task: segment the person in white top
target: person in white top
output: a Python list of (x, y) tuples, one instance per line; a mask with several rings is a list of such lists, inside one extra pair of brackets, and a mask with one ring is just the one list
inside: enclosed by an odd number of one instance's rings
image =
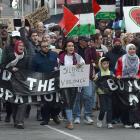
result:
[[(64, 46), (65, 51), (61, 52), (59, 56), (60, 65), (70, 66), (75, 65), (76, 65), (78, 69), (79, 68), (84, 64), (85, 64), (85, 62), (83, 58), (78, 54), (75, 52), (74, 43), (72, 40), (67, 40), (65, 45)], [(74, 87), (70, 88), (66, 88), (62, 89), (62, 95), (64, 99), (65, 110), (67, 119), (67, 123), (68, 122), (66, 126), (67, 129), (73, 129), (73, 113), (72, 111), (76, 96), (76, 94), (78, 91), (78, 89)]]

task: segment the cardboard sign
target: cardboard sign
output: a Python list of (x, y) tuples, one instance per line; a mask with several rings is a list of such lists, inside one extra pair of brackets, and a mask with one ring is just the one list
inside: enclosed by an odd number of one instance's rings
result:
[(49, 12), (49, 8), (48, 8), (45, 6), (44, 6), (40, 8), (36, 11), (26, 16), (25, 15), (25, 19), (27, 19), (32, 27), (33, 27), (37, 24), (36, 23), (41, 21), (42, 22), (43, 22), (49, 18), (50, 16)]
[(127, 32), (134, 33), (140, 32), (140, 6), (131, 6), (129, 7), (125, 7), (123, 8), (125, 21), (126, 29)]
[(75, 67), (77, 66), (60, 66), (60, 88), (75, 87), (79, 87), (88, 86), (89, 84), (89, 70), (90, 66), (89, 65), (85, 65), (80, 68)]

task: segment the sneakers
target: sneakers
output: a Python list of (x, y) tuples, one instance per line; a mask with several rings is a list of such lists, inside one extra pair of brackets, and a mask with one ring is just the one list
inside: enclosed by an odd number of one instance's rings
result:
[(17, 124), (15, 127), (19, 129), (24, 129), (24, 125), (22, 124)]
[(114, 128), (113, 127), (113, 125), (109, 123), (108, 125), (107, 123), (107, 128), (110, 129)]
[(134, 128), (136, 129), (140, 129), (140, 124), (138, 123), (134, 123)]
[(104, 125), (103, 124), (102, 121), (98, 120), (97, 121), (97, 127), (100, 128)]
[(93, 124), (94, 121), (90, 118), (92, 117), (86, 116), (84, 120), (85, 123), (91, 125), (89, 124)]
[(72, 123), (68, 123), (66, 126), (67, 129), (72, 130), (74, 129), (74, 127)]
[(124, 125), (124, 128), (132, 128), (132, 125)]
[(80, 124), (80, 118), (78, 117), (76, 117), (74, 121), (74, 124)]

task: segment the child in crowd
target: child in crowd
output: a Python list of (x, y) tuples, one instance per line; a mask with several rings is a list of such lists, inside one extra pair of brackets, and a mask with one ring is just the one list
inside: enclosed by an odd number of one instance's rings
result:
[[(104, 91), (106, 90), (101, 89), (100, 85), (97, 90), (98, 96), (99, 94), (100, 110), (99, 115), (97, 119), (97, 127), (101, 128), (103, 125), (102, 121), (103, 121), (105, 114), (106, 113), (107, 113), (106, 116), (107, 127), (109, 128), (113, 128), (113, 126), (111, 122), (112, 122), (112, 94), (108, 91)], [(110, 76), (112, 75), (113, 77), (113, 71), (112, 73), (109, 69), (109, 59), (106, 57), (101, 57), (99, 61), (99, 67), (100, 71), (96, 74), (95, 80), (99, 79), (104, 76)]]

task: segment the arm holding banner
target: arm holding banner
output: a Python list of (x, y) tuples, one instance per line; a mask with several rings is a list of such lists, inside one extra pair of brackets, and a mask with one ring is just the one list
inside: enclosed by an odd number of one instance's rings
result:
[(115, 74), (118, 79), (120, 79), (122, 75), (122, 57), (120, 57), (117, 62), (116, 65), (116, 73)]

